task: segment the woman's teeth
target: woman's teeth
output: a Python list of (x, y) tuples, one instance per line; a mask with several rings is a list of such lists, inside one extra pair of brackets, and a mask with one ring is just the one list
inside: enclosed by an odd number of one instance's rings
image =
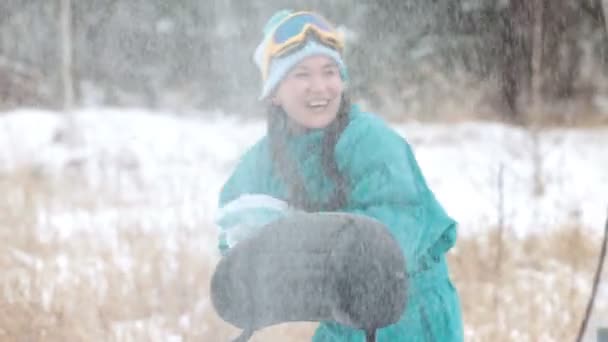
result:
[(308, 106), (314, 109), (322, 108), (328, 105), (329, 101), (327, 100), (323, 100), (325, 101), (312, 101), (308, 103)]

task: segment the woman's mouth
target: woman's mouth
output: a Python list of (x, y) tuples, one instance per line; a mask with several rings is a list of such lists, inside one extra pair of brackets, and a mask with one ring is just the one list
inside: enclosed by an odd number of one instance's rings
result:
[(330, 101), (328, 100), (315, 100), (307, 102), (307, 106), (308, 108), (313, 110), (316, 111), (320, 111), (326, 108), (328, 105)]

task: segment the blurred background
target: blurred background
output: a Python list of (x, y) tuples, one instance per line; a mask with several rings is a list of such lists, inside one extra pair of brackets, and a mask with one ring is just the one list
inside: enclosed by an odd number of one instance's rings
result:
[[(333, 1), (223, 0), (1, 0), (0, 5), (0, 331), (0, 341), (227, 341), (239, 332), (216, 316), (209, 298), (209, 280), (219, 258), (215, 220), (218, 192), (244, 150), (265, 133), (264, 108), (257, 100), (262, 80), (251, 58), (265, 22), (278, 8), (317, 10), (339, 25), (348, 39), (345, 57), (350, 73), (349, 92), (362, 107), (384, 117), (412, 145), (427, 181), (450, 215), (459, 222), (459, 240), (449, 255), (450, 271), (461, 296), (467, 341), (575, 341), (585, 314), (599, 260), (608, 205), (608, 39), (604, 0), (441, 0)], [(313, 335), (315, 323), (290, 323), (259, 331), (252, 341), (307, 341)], [(584, 341), (595, 341), (600, 327), (608, 327), (608, 275), (603, 271)]]
[(553, 122), (568, 122), (582, 119), (606, 121), (608, 104), (606, 26), (602, 0), (463, 0), (356, 2), (344, 0), (320, 1), (256, 1), (184, 0), (175, 2), (110, 0), (4, 0), (0, 6), (0, 102), (4, 109), (22, 105), (61, 109), (66, 103), (77, 106), (99, 105), (182, 109), (220, 109), (247, 116), (261, 114), (255, 103), (261, 80), (250, 55), (261, 38), (261, 27), (275, 10), (285, 8), (318, 10), (342, 27), (348, 38), (346, 57), (351, 73), (351, 90), (354, 96), (385, 116), (395, 118), (438, 119), (457, 116), (524, 120), (532, 105), (542, 106), (542, 119)]

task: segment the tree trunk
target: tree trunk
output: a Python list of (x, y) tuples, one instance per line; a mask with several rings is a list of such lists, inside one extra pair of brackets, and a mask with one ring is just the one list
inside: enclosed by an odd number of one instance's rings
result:
[(606, 13), (604, 4), (604, 0), (592, 0), (592, 13), (596, 13), (596, 19), (598, 24), (601, 25), (601, 28), (603, 36), (602, 40), (603, 44), (602, 53), (603, 53), (602, 58), (603, 66), (605, 72), (608, 65), (608, 28), (606, 20)]
[(549, 100), (554, 99), (572, 99), (575, 95), (574, 84), (578, 76), (580, 69), (580, 60), (582, 56), (582, 51), (579, 45), (580, 36), (575, 29), (580, 28), (582, 22), (580, 13), (577, 9), (570, 6), (567, 1), (561, 0), (557, 1), (553, 0), (547, 2), (543, 13), (545, 29), (543, 36), (544, 43), (543, 60), (545, 64), (545, 69), (544, 90)]
[(522, 96), (530, 91), (531, 83), (531, 49), (531, 40), (532, 14), (533, 2), (526, 0), (511, 0), (507, 8), (501, 13), (501, 28), (500, 32), (503, 58), (500, 63), (501, 87), (501, 91), (508, 110), (507, 117), (510, 121), (520, 122), (522, 111), (521, 104), (527, 102)]
[(73, 65), (73, 40), (72, 23), (73, 19), (72, 12), (72, 0), (60, 0), (60, 21), (61, 43), (61, 75), (63, 95), (63, 106), (64, 110), (68, 110), (72, 108), (74, 104), (74, 88)]
[(533, 0), (532, 2), (533, 20), (531, 36), (532, 40), (531, 61), (531, 96), (528, 116), (528, 120), (536, 121), (543, 118), (542, 107), (543, 98), (542, 94), (543, 74), (543, 48), (544, 18), (545, 0)]

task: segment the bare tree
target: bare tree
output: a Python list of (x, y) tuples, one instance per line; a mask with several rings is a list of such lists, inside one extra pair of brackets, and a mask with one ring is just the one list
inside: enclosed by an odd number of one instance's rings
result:
[(516, 121), (520, 120), (522, 95), (527, 93), (531, 86), (531, 51), (530, 30), (532, 26), (534, 2), (526, 0), (512, 0), (501, 14), (501, 37), (503, 52), (503, 56), (499, 68), (501, 83), (501, 90), (509, 111), (508, 115), (509, 119)]
[(581, 10), (585, 12), (590, 15), (594, 22), (599, 26), (603, 33), (602, 41), (604, 46), (603, 49), (603, 57), (604, 67), (608, 66), (608, 27), (606, 21), (606, 13), (604, 4), (604, 0), (582, 0), (580, 4)]
[(541, 91), (543, 79), (542, 80), (543, 56), (543, 42), (544, 20), (544, 12), (546, 4), (546, 0), (534, 0), (532, 3), (532, 24), (531, 28), (532, 32), (531, 36), (532, 38), (530, 58), (531, 58), (531, 103), (530, 107), (531, 111), (528, 116), (532, 115), (537, 117), (542, 114), (542, 95)]
[(72, 0), (60, 0), (60, 21), (61, 43), (61, 74), (63, 94), (63, 106), (64, 110), (68, 110), (72, 108), (74, 104), (74, 89), (73, 66), (73, 36), (72, 27), (73, 23), (72, 8)]

